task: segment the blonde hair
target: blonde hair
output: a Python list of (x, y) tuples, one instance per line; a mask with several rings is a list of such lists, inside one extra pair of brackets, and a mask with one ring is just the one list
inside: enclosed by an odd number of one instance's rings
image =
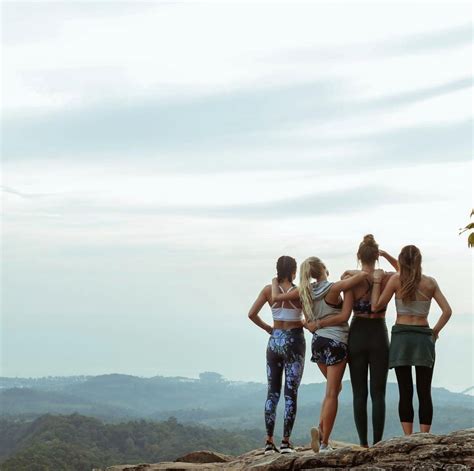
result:
[(360, 243), (357, 255), (358, 260), (362, 262), (362, 263), (371, 264), (378, 260), (379, 256), (379, 246), (372, 234), (368, 234), (364, 236), (364, 237), (361, 243)]
[(309, 320), (313, 320), (313, 300), (312, 300), (310, 284), (312, 278), (315, 279), (320, 278), (325, 272), (326, 268), (323, 262), (317, 257), (309, 257), (303, 261), (300, 267), (300, 273), (299, 294), (304, 314)]
[(403, 302), (408, 302), (416, 299), (416, 293), (421, 279), (422, 271), (421, 264), (422, 258), (420, 250), (415, 245), (409, 245), (402, 248), (398, 258), (400, 275), (400, 296)]

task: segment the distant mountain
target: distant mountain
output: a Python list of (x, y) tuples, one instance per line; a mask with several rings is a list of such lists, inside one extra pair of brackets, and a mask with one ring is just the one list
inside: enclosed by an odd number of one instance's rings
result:
[(134, 412), (125, 407), (119, 407), (107, 404), (94, 402), (65, 392), (39, 390), (27, 388), (13, 388), (0, 391), (0, 407), (1, 415), (6, 416), (16, 416), (33, 417), (47, 413), (63, 413), (70, 414), (75, 412), (107, 420), (113, 418), (133, 418), (137, 416)]
[[(114, 374), (91, 377), (78, 377), (39, 381), (35, 380), (19, 379), (22, 388), (0, 389), (0, 409), (2, 415), (11, 417), (20, 416), (34, 417), (45, 413), (79, 413), (113, 422), (139, 418), (163, 420), (173, 416), (184, 422), (236, 430), (245, 428), (258, 429), (263, 436), (263, 406), (266, 394), (266, 384), (250, 382), (228, 382), (218, 374), (209, 372), (196, 379), (177, 377), (161, 377), (143, 378), (127, 375)], [(474, 398), (467, 394), (454, 393), (442, 388), (433, 388), (435, 415), (433, 430), (436, 434), (473, 427)], [(298, 405), (299, 409), (294, 431), (294, 439), (303, 443), (308, 440), (308, 429), (316, 422), (325, 389), (325, 383), (314, 383), (300, 386)], [(357, 442), (357, 436), (353, 421), (351, 384), (346, 380), (340, 398), (340, 406), (335, 428), (338, 438), (346, 441)], [(397, 435), (400, 429), (397, 412), (398, 386), (390, 382), (387, 386), (387, 416), (385, 437)], [(281, 425), (283, 401), (280, 401), (276, 433), (281, 433)], [(0, 386), (11, 384), (10, 379), (1, 378)]]

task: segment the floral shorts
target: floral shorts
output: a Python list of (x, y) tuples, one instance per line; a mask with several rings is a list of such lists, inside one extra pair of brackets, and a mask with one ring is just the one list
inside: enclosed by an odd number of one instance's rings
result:
[(340, 342), (320, 336), (315, 333), (312, 340), (312, 354), (311, 361), (319, 364), (323, 364), (327, 366), (331, 366), (341, 362), (342, 361), (347, 360), (348, 354), (348, 346), (344, 343)]

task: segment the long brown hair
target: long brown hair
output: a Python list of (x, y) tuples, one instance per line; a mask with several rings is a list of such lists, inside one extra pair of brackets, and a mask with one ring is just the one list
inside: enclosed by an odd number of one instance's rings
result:
[(364, 237), (361, 243), (360, 243), (357, 255), (358, 260), (362, 263), (371, 264), (378, 260), (379, 256), (379, 246), (372, 234), (368, 234), (364, 236)]
[(403, 302), (412, 301), (416, 299), (416, 292), (421, 281), (422, 269), (421, 265), (422, 259), (420, 250), (415, 245), (409, 245), (402, 248), (398, 258), (400, 273), (400, 296)]
[(310, 283), (312, 278), (316, 279), (322, 276), (326, 272), (326, 267), (319, 257), (309, 257), (303, 261), (300, 267), (300, 275), (299, 294), (304, 314), (308, 319), (313, 320), (313, 301), (311, 295)]

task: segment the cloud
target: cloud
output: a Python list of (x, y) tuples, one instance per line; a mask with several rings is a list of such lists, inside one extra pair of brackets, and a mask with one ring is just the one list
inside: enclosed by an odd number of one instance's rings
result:
[[(102, 202), (87, 202), (80, 198), (71, 196), (53, 201), (49, 200), (47, 206), (42, 207), (38, 216), (42, 217), (46, 214), (64, 215), (70, 217), (76, 215), (82, 215), (87, 217), (104, 215), (113, 216), (147, 216), (182, 217), (212, 219), (285, 219), (312, 218), (323, 215), (344, 215), (377, 207), (384, 206), (411, 203), (415, 200), (420, 202), (420, 195), (415, 193), (406, 193), (392, 190), (377, 184), (348, 188), (342, 187), (338, 190), (313, 192), (305, 195), (291, 198), (279, 198), (268, 201), (242, 204), (186, 205), (164, 205), (157, 203), (140, 202), (125, 205)], [(15, 214), (4, 214), (7, 219), (15, 220)], [(12, 193), (22, 195), (18, 190), (8, 189)], [(28, 213), (33, 217), (36, 211)], [(317, 187), (317, 178), (314, 183)], [(430, 196), (430, 202), (434, 199)]]
[[(96, 159), (99, 154), (149, 159), (162, 160), (164, 168), (196, 171), (206, 165), (206, 155), (201, 160), (193, 159), (193, 153), (200, 154), (222, 152), (211, 164), (220, 168), (234, 168), (235, 164), (225, 155), (231, 147), (235, 151), (241, 149), (257, 150), (284, 145), (285, 139), (278, 138), (278, 132), (305, 124), (326, 123), (340, 119), (389, 110), (472, 87), (471, 80), (466, 77), (443, 84), (367, 100), (351, 99), (348, 84), (341, 80), (330, 80), (256, 90), (242, 90), (191, 100), (168, 103), (148, 101), (98, 104), (88, 108), (62, 111), (40, 116), (18, 116), (4, 119), (4, 141), (3, 154), (5, 160), (17, 159), (48, 158), (75, 159), (79, 157)], [(303, 144), (304, 140), (285, 141), (289, 148)], [(432, 127), (432, 132), (442, 131), (442, 127)], [(390, 145), (388, 140), (378, 140)], [(416, 161), (416, 151), (412, 159)], [(313, 145), (320, 141), (312, 140)], [(189, 155), (183, 158), (180, 153)]]
[(472, 24), (466, 24), (440, 30), (384, 39), (378, 42), (364, 42), (328, 47), (314, 47), (294, 49), (263, 56), (261, 60), (274, 61), (279, 61), (283, 59), (287, 62), (304, 63), (310, 61), (323, 59), (328, 61), (335, 60), (359, 60), (376, 59), (415, 54), (423, 54), (465, 46), (471, 44), (473, 32)]
[(27, 193), (19, 191), (9, 186), (1, 185), (0, 184), (0, 188), (2, 192), (14, 195), (19, 197), (23, 199), (30, 199), (47, 197), (52, 196), (56, 196), (59, 194), (57, 193)]

